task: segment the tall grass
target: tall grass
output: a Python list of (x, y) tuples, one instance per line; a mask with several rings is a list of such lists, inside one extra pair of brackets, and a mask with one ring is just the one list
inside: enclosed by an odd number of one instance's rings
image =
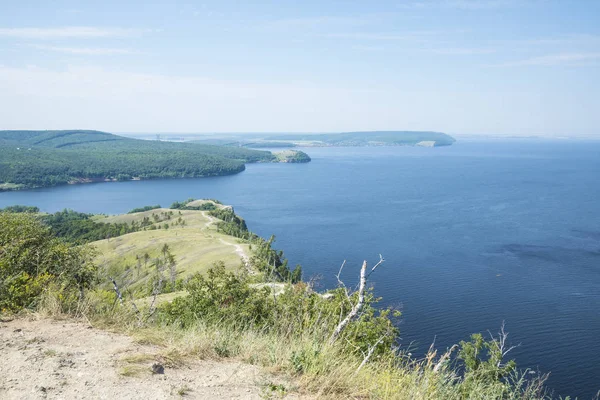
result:
[[(537, 376), (531, 379), (525, 372), (514, 372), (503, 380), (492, 382), (469, 379), (451, 362), (438, 366), (440, 358), (433, 349), (422, 359), (415, 359), (406, 354), (398, 353), (393, 357), (385, 354), (375, 357), (362, 368), (363, 354), (359, 352), (349, 352), (345, 343), (327, 344), (326, 324), (314, 324), (292, 332), (249, 325), (246, 321), (205, 319), (200, 317), (185, 325), (169, 323), (159, 317), (146, 319), (140, 317), (146, 310), (141, 306), (138, 313), (126, 303), (120, 304), (111, 292), (98, 290), (89, 292), (83, 299), (66, 303), (57, 291), (49, 290), (43, 296), (39, 311), (46, 316), (80, 318), (96, 327), (130, 334), (138, 343), (158, 345), (162, 358), (175, 366), (194, 359), (233, 359), (260, 366), (272, 373), (288, 376), (296, 382), (298, 391), (307, 392), (319, 398), (430, 399), (538, 399), (551, 398), (543, 391), (544, 376)], [(307, 310), (305, 315), (277, 315), (283, 326), (292, 321), (309, 321), (315, 318)]]

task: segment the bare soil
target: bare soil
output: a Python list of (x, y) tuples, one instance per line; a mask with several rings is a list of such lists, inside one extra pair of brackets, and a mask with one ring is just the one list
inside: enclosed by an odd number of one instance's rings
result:
[[(154, 346), (137, 344), (128, 336), (99, 330), (78, 322), (28, 318), (20, 318), (9, 321), (0, 321), (0, 399), (170, 399), (184, 398), (195, 399), (247, 399), (278, 398), (284, 395), (273, 390), (275, 380), (258, 367), (238, 362), (197, 360), (173, 367), (158, 355), (160, 349)], [(164, 373), (153, 373), (153, 365), (164, 366)]]

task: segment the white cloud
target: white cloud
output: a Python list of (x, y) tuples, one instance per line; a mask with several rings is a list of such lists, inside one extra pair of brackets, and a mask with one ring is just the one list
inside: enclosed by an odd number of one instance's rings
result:
[(596, 65), (600, 60), (600, 53), (561, 53), (529, 58), (527, 59), (501, 64), (499, 66), (509, 67), (522, 66), (577, 66)]
[(72, 26), (70, 27), (48, 28), (31, 27), (23, 28), (0, 28), (0, 37), (8, 37), (26, 39), (52, 39), (75, 38), (98, 38), (115, 37), (134, 36), (153, 31), (145, 29), (121, 28), (108, 28), (77, 26)]
[(52, 51), (57, 52), (69, 54), (82, 55), (118, 55), (135, 54), (139, 53), (128, 49), (114, 48), (92, 48), (70, 47), (51, 46), (35, 45), (31, 46), (33, 47), (42, 50)]

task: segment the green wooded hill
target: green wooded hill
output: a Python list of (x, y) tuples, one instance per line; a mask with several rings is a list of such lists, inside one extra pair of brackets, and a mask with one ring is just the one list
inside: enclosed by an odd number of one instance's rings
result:
[(359, 132), (329, 133), (318, 134), (312, 133), (288, 134), (284, 133), (278, 134), (227, 134), (206, 138), (199, 138), (190, 142), (195, 143), (237, 147), (256, 148), (288, 148), (300, 146), (312, 147), (341, 146), (421, 146), (434, 147), (452, 145), (456, 140), (451, 136), (442, 132), (419, 131), (361, 131)]
[(313, 142), (314, 145), (335, 146), (359, 146), (382, 145), (416, 145), (423, 142), (431, 142), (431, 146), (441, 146), (450, 145), (456, 141), (452, 136), (439, 132), (413, 131), (363, 131), (361, 132), (329, 133), (325, 134), (304, 134), (278, 135), (266, 137), (268, 140), (298, 142)]
[(278, 160), (271, 152), (231, 147), (189, 143), (178, 143), (133, 139), (98, 131), (84, 130), (62, 130), (60, 131), (0, 131), (0, 190), (49, 186), (68, 183), (113, 180), (196, 177), (224, 175), (237, 173), (245, 170), (245, 162), (270, 162)]

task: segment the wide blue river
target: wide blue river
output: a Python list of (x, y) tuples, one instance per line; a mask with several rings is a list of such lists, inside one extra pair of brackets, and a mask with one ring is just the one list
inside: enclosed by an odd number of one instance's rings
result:
[(277, 235), (277, 247), (284, 250), (292, 264), (302, 264), (306, 278), (319, 274), (322, 288), (332, 287), (341, 262), (348, 259), (343, 278), (348, 282), (355, 282), (362, 259), (377, 262), (380, 252), (387, 260), (373, 276), (376, 293), (384, 298), (384, 304), (400, 307), (403, 313), (400, 326), (403, 346), (421, 355), (435, 339), (436, 347), (444, 349), (476, 332), (497, 332), (504, 320), (511, 344), (521, 344), (512, 354), (521, 367), (551, 373), (548, 384), (556, 393), (590, 399), (600, 388), (600, 142), (521, 140), (460, 141), (451, 147), (433, 148), (393, 147), (369, 148), (306, 148), (314, 160), (308, 164), (254, 164), (238, 175), (213, 178), (90, 184), (0, 194), (0, 207), (12, 204), (35, 205), (48, 212), (69, 208), (90, 213), (123, 213), (135, 207), (156, 204), (168, 206), (174, 201), (195, 198), (216, 198), (232, 206), (246, 219), (250, 229), (263, 236)]

